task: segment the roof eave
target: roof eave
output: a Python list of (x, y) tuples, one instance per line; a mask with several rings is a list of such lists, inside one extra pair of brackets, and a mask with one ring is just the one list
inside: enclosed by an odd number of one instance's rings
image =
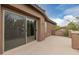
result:
[(45, 20), (55, 25), (56, 25), (56, 22), (53, 21), (49, 19), (45, 13), (45, 10), (41, 9), (38, 5), (34, 4), (29, 4), (40, 12), (45, 16)]

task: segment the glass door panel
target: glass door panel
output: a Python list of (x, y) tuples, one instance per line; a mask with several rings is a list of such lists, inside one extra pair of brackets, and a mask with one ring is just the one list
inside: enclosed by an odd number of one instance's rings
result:
[(34, 19), (30, 18), (28, 18), (27, 23), (27, 42), (30, 42), (35, 40), (36, 38), (36, 21)]
[(3, 27), (5, 27), (4, 31), (5, 29), (4, 34), (4, 50), (7, 51), (8, 50), (16, 47), (22, 45), (26, 43), (26, 28), (25, 24), (26, 20), (26, 17), (15, 13), (14, 12), (6, 11), (5, 12), (4, 19), (5, 23), (4, 21), (5, 26)]

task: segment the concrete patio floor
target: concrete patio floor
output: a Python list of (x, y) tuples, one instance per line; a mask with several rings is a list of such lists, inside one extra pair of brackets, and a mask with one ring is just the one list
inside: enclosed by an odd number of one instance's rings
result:
[(70, 54), (79, 54), (79, 50), (72, 49), (71, 44), (71, 38), (64, 37), (60, 36), (52, 36), (48, 37), (44, 40), (39, 42), (35, 41), (32, 42), (25, 45), (23, 45), (8, 51), (3, 54), (6, 55), (51, 55), (49, 54), (54, 55), (59, 54), (57, 55), (62, 54), (64, 55), (65, 54), (69, 55)]

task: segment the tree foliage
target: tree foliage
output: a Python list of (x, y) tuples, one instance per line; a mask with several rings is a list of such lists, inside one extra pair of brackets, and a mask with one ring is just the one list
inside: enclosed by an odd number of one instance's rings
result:
[(70, 22), (67, 27), (67, 29), (72, 30), (79, 30), (79, 26), (73, 22)]
[(57, 30), (61, 29), (63, 27), (57, 26), (55, 26), (54, 29)]

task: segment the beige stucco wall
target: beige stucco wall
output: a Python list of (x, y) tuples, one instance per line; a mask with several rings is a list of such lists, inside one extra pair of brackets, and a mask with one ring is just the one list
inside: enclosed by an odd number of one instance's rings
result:
[(55, 31), (55, 35), (60, 36), (64, 36), (64, 33), (67, 31), (65, 29), (62, 29)]
[(54, 27), (55, 25), (51, 23), (46, 21), (47, 27), (46, 26), (47, 29), (45, 33), (45, 35), (46, 37), (54, 34)]
[(3, 32), (2, 34), (3, 30), (3, 25), (2, 20), (3, 22), (2, 17), (2, 12), (1, 14), (2, 10), (1, 5), (0, 6), (0, 54), (4, 53), (3, 52)]
[(72, 35), (71, 37), (72, 33), (71, 35), (72, 30), (70, 30), (69, 29), (68, 34), (71, 39)]
[(79, 31), (71, 31), (71, 35), (72, 41), (71, 39), (72, 43), (72, 48), (75, 49), (79, 49)]

